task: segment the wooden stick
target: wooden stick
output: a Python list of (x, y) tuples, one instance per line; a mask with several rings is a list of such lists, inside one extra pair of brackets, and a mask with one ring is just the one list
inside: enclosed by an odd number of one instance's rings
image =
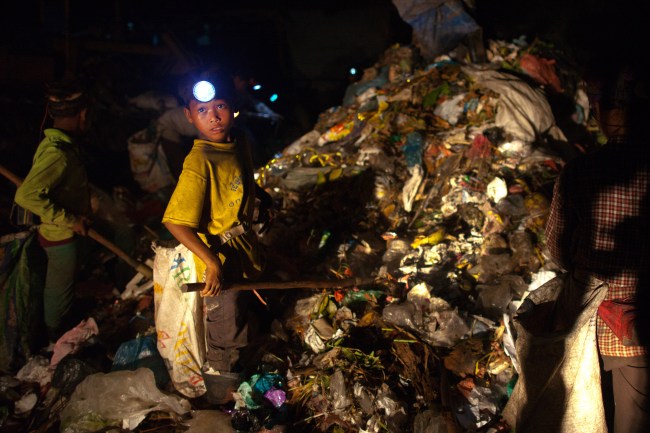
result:
[[(378, 281), (374, 278), (350, 278), (338, 280), (304, 280), (300, 281), (262, 282), (224, 283), (224, 290), (238, 290), (242, 291), (265, 290), (307, 289), (316, 290), (332, 288), (340, 288), (372, 284)], [(203, 290), (205, 283), (201, 282), (183, 284), (180, 289), (183, 293)]]
[[(152, 268), (133, 259), (116, 245), (97, 232), (93, 229), (89, 227), (87, 235), (91, 238), (115, 254), (133, 268), (144, 276), (149, 279), (153, 279), (153, 272)], [(18, 187), (22, 184), (22, 179), (21, 179), (13, 173), (4, 167), (0, 165), (0, 173), (8, 179)]]
[(148, 279), (153, 279), (153, 271), (151, 267), (134, 259), (127, 254), (116, 245), (97, 232), (93, 229), (89, 227), (87, 235), (115, 254), (129, 265)]
[(4, 167), (4, 166), (0, 165), (0, 173), (13, 183), (18, 187), (22, 184), (22, 180), (17, 176), (13, 173)]

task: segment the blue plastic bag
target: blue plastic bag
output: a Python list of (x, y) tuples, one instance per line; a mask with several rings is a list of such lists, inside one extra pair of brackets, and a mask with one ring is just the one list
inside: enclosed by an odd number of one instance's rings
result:
[(128, 370), (135, 370), (141, 367), (146, 367), (153, 371), (156, 382), (157, 388), (164, 388), (170, 379), (169, 374), (162, 358), (157, 348), (157, 343), (156, 334), (151, 334), (127, 341), (121, 344), (116, 353), (113, 362), (111, 371)]

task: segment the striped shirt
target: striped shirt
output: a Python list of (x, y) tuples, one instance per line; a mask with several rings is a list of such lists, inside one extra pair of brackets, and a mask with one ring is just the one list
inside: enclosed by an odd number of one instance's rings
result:
[[(650, 286), (650, 161), (647, 150), (620, 143), (610, 143), (596, 152), (579, 158), (568, 163), (556, 181), (550, 213), (546, 228), (546, 244), (552, 257), (557, 264), (568, 271), (582, 270), (609, 284), (609, 289), (606, 299), (616, 299), (635, 296), (639, 287)], [(642, 355), (647, 352), (646, 348), (637, 346), (624, 346), (599, 316), (597, 322), (597, 333), (599, 349), (602, 355), (626, 357)]]

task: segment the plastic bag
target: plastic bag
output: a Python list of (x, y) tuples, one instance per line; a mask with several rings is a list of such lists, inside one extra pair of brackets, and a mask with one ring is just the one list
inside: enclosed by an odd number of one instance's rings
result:
[(60, 416), (62, 433), (80, 433), (99, 430), (109, 426), (118, 426), (132, 431), (146, 416), (150, 411), (165, 411), (174, 412), (181, 415), (188, 412), (190, 408), (189, 402), (174, 395), (166, 395), (156, 388), (155, 381), (152, 371), (146, 368), (141, 368), (135, 371), (119, 371), (106, 374), (102, 373), (94, 374), (87, 377), (78, 385)]
[(423, 321), (422, 313), (413, 302), (408, 300), (401, 303), (392, 303), (387, 305), (382, 312), (382, 319), (397, 326), (404, 327), (416, 331), (422, 327)]
[(330, 382), (329, 393), (331, 405), (335, 412), (344, 410), (352, 404), (352, 401), (348, 395), (345, 378), (341, 370), (337, 370), (330, 378)]
[(420, 49), (421, 53), (426, 60), (432, 60), (437, 56), (452, 49), (467, 35), (480, 29), (480, 28), (469, 14), (464, 11), (462, 2), (458, 0), (449, 0), (445, 1), (435, 0), (392, 0), (403, 20), (413, 27), (413, 43)]
[(535, 89), (522, 80), (511, 74), (493, 70), (483, 70), (463, 66), (462, 70), (480, 85), (499, 94), (495, 123), (499, 127), (512, 136), (525, 142), (534, 142), (540, 135), (547, 134), (557, 140), (567, 141), (565, 136), (556, 124), (552, 110), (546, 97), (539, 89)]
[(38, 349), (42, 335), (42, 319), (39, 312), (42, 311), (42, 302), (45, 273), (46, 258), (37, 241), (36, 231), (27, 231), (0, 237), (0, 312), (0, 342), (0, 370), (9, 371), (25, 363), (31, 354)]
[(431, 314), (429, 318), (436, 319), (429, 323), (427, 333), (424, 337), (427, 342), (434, 346), (452, 347), (456, 344), (463, 338), (470, 333), (471, 329), (463, 318), (458, 314), (457, 310), (448, 310), (444, 311), (436, 311)]
[(77, 353), (82, 346), (90, 339), (94, 336), (99, 334), (99, 329), (95, 319), (91, 317), (86, 320), (82, 320), (79, 324), (62, 335), (57, 341), (53, 349), (53, 353), (50, 362), (50, 367), (55, 368), (58, 363), (66, 356)]
[(170, 378), (163, 360), (157, 348), (157, 343), (156, 334), (150, 334), (145, 336), (136, 338), (125, 342), (120, 345), (113, 360), (112, 371), (127, 370), (134, 370), (141, 367), (145, 367), (152, 370), (156, 380), (156, 384), (159, 388), (163, 388), (168, 382)]
[(49, 368), (49, 360), (41, 355), (36, 355), (29, 360), (16, 374), (16, 378), (21, 381), (26, 382), (37, 383), (42, 387), (44, 387), (51, 382), (53, 372)]
[(164, 360), (173, 384), (176, 389), (187, 397), (197, 397), (205, 393), (206, 389), (201, 371), (205, 358), (205, 333), (203, 315), (202, 299), (197, 292), (181, 293), (180, 286), (185, 283), (198, 281), (193, 255), (184, 245), (180, 244), (172, 249), (154, 245), (155, 256), (153, 269), (155, 318), (158, 351)]
[(152, 137), (148, 129), (143, 129), (132, 135), (128, 140), (128, 149), (130, 166), (134, 179), (144, 191), (151, 192), (155, 192), (174, 183), (169, 167), (167, 159), (162, 147), (156, 137)]

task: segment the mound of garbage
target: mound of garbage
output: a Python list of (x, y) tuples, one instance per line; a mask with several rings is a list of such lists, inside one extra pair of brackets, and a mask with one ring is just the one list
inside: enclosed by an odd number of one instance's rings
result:
[[(235, 405), (215, 408), (202, 399), (203, 383), (180, 393), (169, 360), (159, 356), (161, 334), (155, 331), (152, 285), (135, 279), (120, 297), (108, 290), (92, 319), (71, 330), (54, 363), (37, 354), (14, 376), (3, 376), (1, 425), (43, 432), (60, 422), (60, 432), (105, 431), (216, 431), (243, 431), (402, 432), (425, 433), (494, 430), (518, 376), (511, 318), (525, 296), (559, 273), (545, 251), (543, 234), (553, 183), (566, 159), (597, 143), (597, 131), (592, 127), (583, 83), (549, 45), (521, 40), (488, 42), (486, 63), (471, 63), (460, 50), (424, 63), (413, 47), (394, 45), (346, 91), (341, 104), (322, 112), (313, 128), (256, 171), (256, 181), (273, 196), (277, 213), (272, 229), (261, 238), (270, 251), (304, 278), (331, 279), (362, 278), (365, 282), (354, 287), (317, 290), (262, 291), (271, 309), (267, 338), (257, 346), (245, 379), (235, 392)], [(84, 362), (83, 353), (103, 339), (120, 348), (99, 362)], [(551, 101), (570, 101), (569, 119), (557, 121)], [(576, 128), (589, 132), (580, 143), (571, 138)], [(125, 342), (124, 328), (137, 329), (137, 335)], [(151, 237), (142, 236), (140, 240), (150, 245)]]

